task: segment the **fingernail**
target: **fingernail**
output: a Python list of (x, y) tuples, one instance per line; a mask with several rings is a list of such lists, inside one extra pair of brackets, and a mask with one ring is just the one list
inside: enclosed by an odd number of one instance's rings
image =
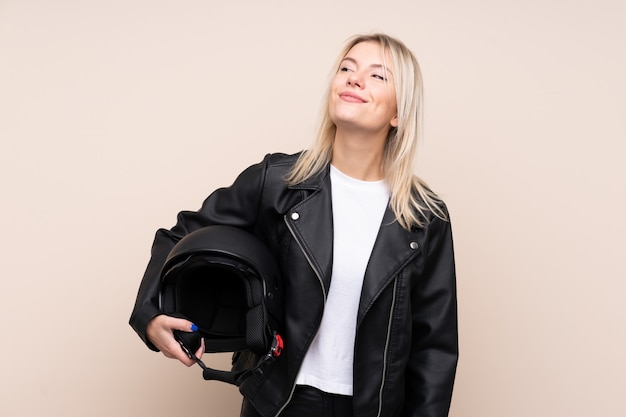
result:
[(198, 326), (192, 323), (191, 326), (191, 331), (194, 332), (198, 330)]

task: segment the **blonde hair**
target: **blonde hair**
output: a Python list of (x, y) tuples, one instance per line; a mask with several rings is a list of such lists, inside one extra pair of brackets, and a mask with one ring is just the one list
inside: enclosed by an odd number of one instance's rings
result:
[[(342, 60), (354, 46), (362, 42), (376, 42), (381, 46), (383, 66), (387, 66), (386, 57), (388, 52), (393, 67), (397, 105), (398, 126), (389, 130), (383, 153), (383, 173), (391, 191), (390, 206), (401, 226), (406, 229), (424, 226), (428, 218), (427, 211), (444, 220), (448, 220), (441, 200), (426, 184), (413, 173), (416, 152), (422, 129), (422, 79), (419, 64), (411, 51), (400, 41), (384, 34), (377, 33), (364, 35), (355, 35), (347, 41), (334, 66), (336, 73)], [(311, 148), (302, 153), (286, 179), (290, 186), (299, 183), (318, 173), (330, 163), (336, 127), (328, 115), (328, 89), (315, 140)]]

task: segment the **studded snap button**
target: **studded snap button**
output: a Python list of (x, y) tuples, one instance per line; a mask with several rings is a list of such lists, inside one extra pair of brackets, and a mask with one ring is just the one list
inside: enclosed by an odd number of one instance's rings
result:
[(411, 249), (415, 250), (419, 248), (419, 246), (417, 242), (410, 242), (410, 245), (409, 245)]
[(291, 219), (294, 220), (298, 220), (300, 216), (299, 213), (295, 212), (291, 214)]

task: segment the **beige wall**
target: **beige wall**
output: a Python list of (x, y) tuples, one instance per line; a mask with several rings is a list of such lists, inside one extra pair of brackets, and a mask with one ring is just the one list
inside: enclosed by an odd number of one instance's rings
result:
[[(353, 33), (379, 29), (403, 39), (420, 58), (426, 83), (426, 141), (421, 150), (419, 173), (445, 196), (452, 212), (458, 262), (461, 355), (451, 417), (625, 416), (626, 361), (624, 243), (625, 223), (626, 57), (626, 6), (620, 0), (340, 1), (294, 2), (285, 1), (137, 0), (0, 0), (0, 179), (1, 183), (0, 416), (152, 416), (190, 415), (236, 416), (239, 402), (237, 390), (220, 383), (201, 381), (199, 368), (188, 369), (147, 350), (126, 324), (156, 228), (171, 226), (179, 209), (195, 209), (212, 189), (232, 182), (235, 174), (270, 151), (294, 152), (309, 144), (327, 74), (342, 41)], [(207, 357), (214, 366), (226, 366), (227, 356)]]

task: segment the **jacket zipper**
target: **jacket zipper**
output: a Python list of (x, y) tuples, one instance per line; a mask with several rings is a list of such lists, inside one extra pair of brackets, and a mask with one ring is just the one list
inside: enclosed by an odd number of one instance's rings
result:
[[(323, 307), (325, 308), (326, 299), (327, 297), (322, 278), (320, 273), (313, 263), (309, 255), (297, 237), (292, 227), (288, 221), (286, 216), (284, 216), (284, 221), (292, 236), (298, 245), (300, 249), (304, 255), (309, 265), (310, 265), (319, 281), (320, 285), (323, 295)], [(287, 400), (283, 405), (278, 411), (274, 417), (278, 417), (289, 403), (292, 397), (295, 390), (296, 384), (294, 380), (294, 382), (291, 391)]]
[(387, 360), (388, 350), (390, 342), (391, 328), (393, 314), (395, 307), (397, 287), (397, 277), (394, 282), (393, 295), (388, 324), (387, 335), (385, 345), (383, 360), (383, 368), (382, 373), (381, 386), (379, 392), (379, 407), (377, 417), (380, 417), (382, 412), (383, 390), (385, 383), (385, 377), (387, 365)]

